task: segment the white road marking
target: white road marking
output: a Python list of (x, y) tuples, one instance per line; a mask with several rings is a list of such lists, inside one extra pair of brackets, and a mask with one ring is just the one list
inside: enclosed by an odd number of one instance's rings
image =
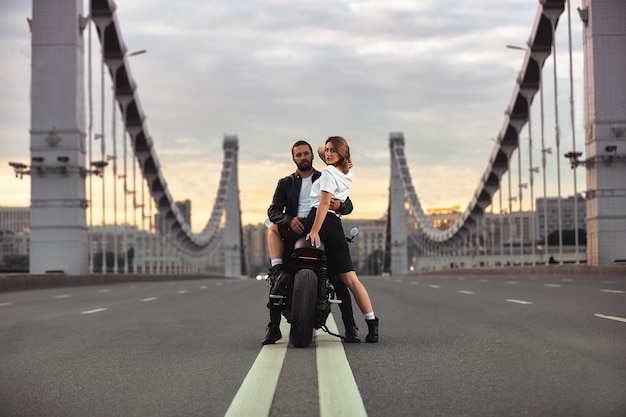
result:
[[(263, 417), (269, 415), (275, 392), (287, 349), (288, 343), (288, 336), (282, 338), (276, 344), (264, 345), (225, 414), (225, 417), (247, 417), (252, 416)], [(283, 335), (289, 335), (289, 326), (285, 320), (281, 320), (281, 331)]]
[(159, 299), (156, 297), (148, 297), (150, 298), (146, 298), (139, 300), (142, 302), (146, 302), (153, 301)]
[(0, 307), (5, 306), (9, 306), (13, 304), (9, 302), (5, 303), (0, 303)]
[(475, 294), (474, 292), (465, 290), (459, 290), (458, 292), (462, 294), (472, 295)]
[(513, 299), (506, 299), (507, 302), (515, 303), (519, 304), (528, 305), (533, 304), (533, 302), (521, 300)]
[(559, 288), (563, 286), (559, 284), (544, 284), (544, 286), (549, 287), (555, 288)]
[(414, 281), (411, 281), (410, 284), (413, 285), (418, 285), (418, 283)]
[(516, 285), (520, 283), (517, 281), (508, 281), (506, 282), (507, 284)]
[[(367, 415), (359, 390), (348, 362), (341, 340), (322, 331), (317, 329), (316, 334), (316, 360), (317, 364), (320, 417), (344, 416), (357, 417)], [(329, 330), (334, 333), (338, 333), (337, 327), (332, 315), (329, 315), (326, 323)]]
[(71, 294), (60, 294), (62, 295), (58, 295), (53, 298), (59, 299), (62, 299), (71, 297)]
[(188, 292), (187, 290), (181, 290), (176, 292), (178, 293), (176, 294), (184, 294)]
[(601, 314), (595, 314), (596, 317), (606, 319), (622, 322), (626, 323), (626, 318), (614, 316), (605, 315)]
[(110, 289), (101, 289), (103, 290), (99, 290), (98, 293), (106, 293), (110, 292)]
[(625, 292), (626, 291), (619, 290), (601, 289), (600, 292), (612, 293), (617, 294), (624, 294)]
[(105, 311), (108, 309), (106, 308), (96, 308), (98, 309), (89, 310), (81, 312), (81, 314), (92, 314), (100, 312)]
[(434, 288), (437, 289), (441, 287), (438, 285), (429, 285), (430, 288)]

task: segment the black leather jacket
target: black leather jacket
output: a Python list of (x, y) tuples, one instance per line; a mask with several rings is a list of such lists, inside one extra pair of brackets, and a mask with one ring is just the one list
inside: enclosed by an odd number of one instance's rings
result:
[[(276, 224), (289, 226), (292, 219), (297, 216), (300, 191), (302, 182), (302, 177), (295, 171), (294, 173), (279, 180), (274, 194), (272, 202), (268, 209), (268, 214), (269, 220)], [(346, 215), (351, 213), (353, 209), (353, 205), (348, 196), (345, 202), (342, 202), (338, 211), (342, 215)], [(321, 172), (314, 169), (312, 176), (312, 182), (315, 182), (321, 176)]]

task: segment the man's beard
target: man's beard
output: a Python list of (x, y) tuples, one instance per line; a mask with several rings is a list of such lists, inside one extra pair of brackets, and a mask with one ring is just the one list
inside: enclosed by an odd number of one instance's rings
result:
[(299, 171), (303, 172), (307, 172), (311, 170), (312, 168), (312, 161), (311, 161), (303, 160), (305, 161), (301, 161), (297, 166)]

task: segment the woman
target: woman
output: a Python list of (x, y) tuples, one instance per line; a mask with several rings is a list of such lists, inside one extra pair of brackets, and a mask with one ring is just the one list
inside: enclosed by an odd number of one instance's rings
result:
[(352, 293), (358, 306), (364, 315), (368, 328), (367, 342), (374, 343), (378, 342), (378, 317), (375, 316), (369, 296), (365, 288), (358, 278), (353, 267), (348, 246), (339, 215), (330, 209), (331, 198), (336, 198), (343, 202), (347, 198), (353, 176), (352, 165), (349, 146), (345, 138), (338, 136), (331, 136), (326, 141), (323, 151), (319, 150), (321, 156), (325, 161), (327, 165), (324, 169), (320, 178), (312, 185), (311, 194), (311, 201), (312, 209), (306, 220), (306, 225), (310, 227), (310, 231), (305, 237), (315, 246), (319, 246), (322, 239), (325, 244), (329, 270), (335, 271)]

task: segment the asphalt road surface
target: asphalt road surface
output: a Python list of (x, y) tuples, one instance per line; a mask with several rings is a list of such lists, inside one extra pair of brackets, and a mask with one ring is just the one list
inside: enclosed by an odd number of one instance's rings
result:
[[(289, 346), (286, 337), (273, 346), (260, 346), (268, 320), (266, 283), (253, 280), (225, 279), (132, 283), (33, 290), (0, 293), (0, 417), (38, 416), (304, 416), (594, 416), (626, 417), (626, 277), (614, 276), (447, 276), (362, 277), (380, 320), (380, 343), (345, 344), (323, 332), (318, 334), (312, 346), (300, 350)], [(334, 306), (332, 323), (343, 333), (340, 311)], [(367, 329), (360, 313), (356, 318), (363, 340)], [(284, 336), (289, 328), (283, 323)]]

